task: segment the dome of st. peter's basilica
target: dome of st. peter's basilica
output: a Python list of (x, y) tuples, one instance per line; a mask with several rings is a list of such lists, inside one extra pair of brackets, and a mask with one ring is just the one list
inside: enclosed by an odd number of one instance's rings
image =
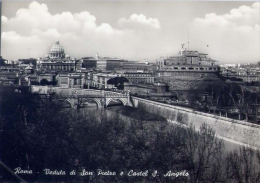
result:
[(53, 59), (57, 59), (58, 57), (58, 59), (65, 58), (65, 53), (63, 47), (60, 45), (58, 39), (55, 44), (51, 47), (49, 54), (49, 57)]

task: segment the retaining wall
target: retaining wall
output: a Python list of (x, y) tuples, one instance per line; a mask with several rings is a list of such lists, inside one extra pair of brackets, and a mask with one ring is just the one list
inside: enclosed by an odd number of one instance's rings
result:
[(193, 124), (197, 131), (200, 127), (203, 123), (207, 124), (215, 130), (217, 136), (228, 140), (235, 143), (249, 146), (255, 149), (260, 149), (260, 125), (254, 124), (248, 122), (231, 119), (214, 115), (196, 111), (189, 109), (170, 105), (143, 99), (135, 97), (132, 97), (132, 101), (135, 107), (142, 108), (147, 111), (165, 117), (168, 121), (177, 122), (181, 124), (188, 125)]

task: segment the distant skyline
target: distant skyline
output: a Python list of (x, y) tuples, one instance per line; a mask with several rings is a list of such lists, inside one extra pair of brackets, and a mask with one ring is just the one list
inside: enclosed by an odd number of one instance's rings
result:
[(101, 57), (116, 57), (122, 59), (141, 61), (146, 59), (150, 62), (154, 62), (161, 57), (176, 56), (183, 43), (188, 50), (188, 41), (189, 43), (189, 50), (196, 50), (200, 52), (209, 54), (209, 57), (218, 60), (220, 64), (231, 63), (255, 63), (260, 61), (260, 2), (246, 1), (227, 1), (220, 2), (198, 1), (194, 2), (190, 1), (165, 1), (161, 2), (157, 1), (98, 1), (76, 0), (71, 1), (47, 0), (32, 1), (24, 0), (3, 0), (2, 5), (2, 54), (3, 58), (13, 60), (31, 57), (36, 58), (45, 56), (58, 38), (66, 53), (71, 56), (77, 58), (93, 56), (98, 52)]

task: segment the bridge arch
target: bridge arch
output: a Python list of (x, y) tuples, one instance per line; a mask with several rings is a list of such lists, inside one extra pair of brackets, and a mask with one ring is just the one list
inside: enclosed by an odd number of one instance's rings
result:
[(126, 99), (122, 98), (108, 98), (106, 101), (106, 106), (108, 106), (111, 101), (114, 100), (118, 100), (119, 101), (125, 106), (127, 103)]
[[(55, 99), (55, 100), (60, 102), (64, 104), (69, 104), (71, 108), (76, 108), (78, 104), (78, 100), (76, 99), (72, 99), (69, 98), (65, 99)], [(89, 99), (84, 99), (80, 101), (80, 105), (82, 105), (85, 103), (83, 102), (92, 101), (97, 105), (97, 108), (102, 108), (102, 105), (100, 99), (94, 98), (87, 98)]]
[(89, 98), (87, 99), (83, 99), (83, 101), (81, 102), (93, 101), (97, 104), (97, 108), (102, 108), (102, 105), (100, 99), (94, 98)]
[[(70, 104), (71, 108), (73, 108), (75, 104), (72, 100), (68, 99), (64, 100), (66, 101)], [(63, 101), (61, 100), (60, 100), (58, 101)]]

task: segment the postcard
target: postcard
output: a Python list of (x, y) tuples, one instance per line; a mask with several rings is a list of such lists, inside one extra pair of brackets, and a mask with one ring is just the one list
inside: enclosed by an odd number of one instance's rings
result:
[(98, 1), (86, 0), (0, 0), (1, 5), (0, 70), (0, 182), (8, 183), (19, 182), (27, 183), (108, 182), (227, 182), (250, 182), (255, 183), (260, 182), (260, 45), (260, 3), (252, 1), (211, 1), (131, 0), (127, 1), (111, 0)]

